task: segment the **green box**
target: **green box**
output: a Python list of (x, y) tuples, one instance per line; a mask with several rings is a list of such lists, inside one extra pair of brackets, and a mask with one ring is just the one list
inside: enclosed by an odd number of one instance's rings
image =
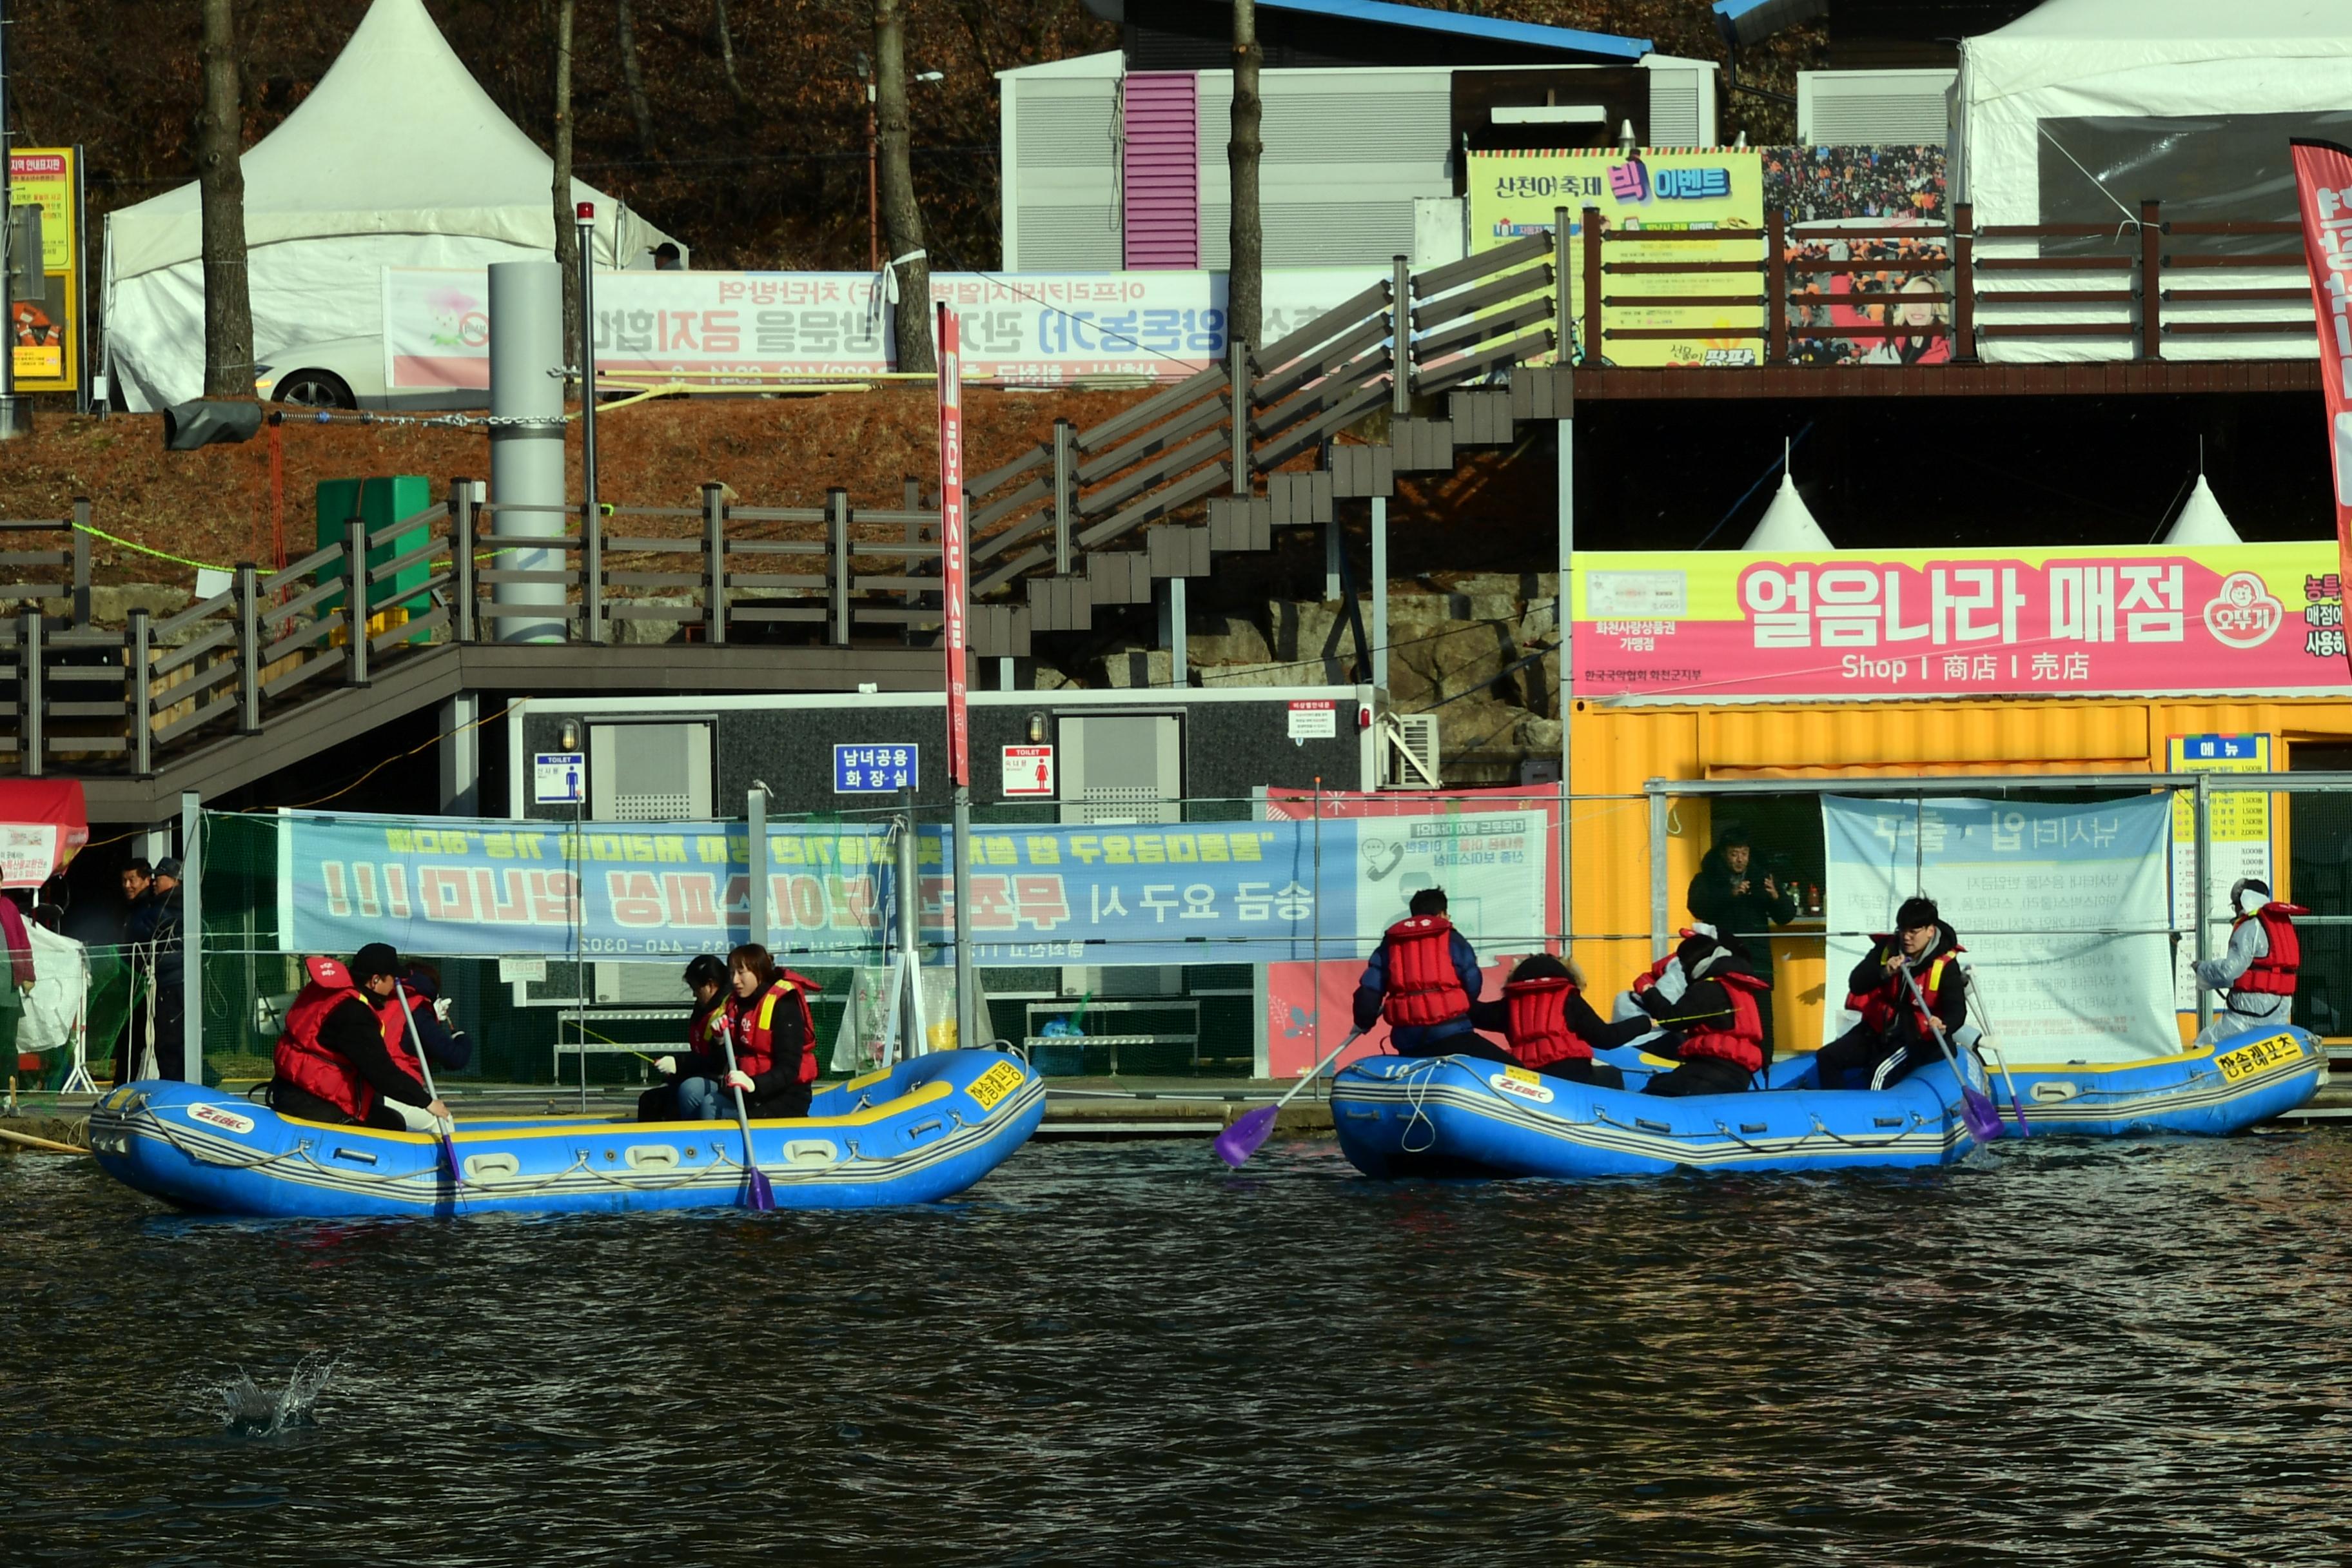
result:
[[(372, 534), (427, 510), (433, 503), (430, 481), (422, 475), (397, 475), (322, 480), (316, 487), (316, 536), (310, 549), (321, 548), (343, 540), (347, 523), (355, 517), (364, 521)], [(371, 584), (370, 615), (397, 607), (421, 616), (430, 606), (421, 590), (431, 574), (429, 561), (419, 561), (400, 570), (391, 581)], [(421, 524), (370, 549), (370, 567), (379, 567), (425, 544), (430, 531)], [(341, 607), (339, 593), (321, 602), (322, 614)]]

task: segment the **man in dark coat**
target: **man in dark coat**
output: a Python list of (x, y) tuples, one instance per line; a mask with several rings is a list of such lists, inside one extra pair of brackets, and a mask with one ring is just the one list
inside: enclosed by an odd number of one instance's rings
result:
[[(1769, 986), (1775, 978), (1769, 927), (1786, 924), (1795, 918), (1800, 905), (1795, 887), (1780, 888), (1771, 875), (1754, 866), (1751, 838), (1743, 824), (1728, 821), (1717, 828), (1713, 845), (1689, 886), (1685, 900), (1694, 921), (1705, 923)], [(1773, 1021), (1768, 1005), (1762, 1017), (1767, 1061), (1773, 1057)]]

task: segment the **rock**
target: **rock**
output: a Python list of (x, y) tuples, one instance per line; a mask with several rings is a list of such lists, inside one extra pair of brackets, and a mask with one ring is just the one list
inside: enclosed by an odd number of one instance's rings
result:
[(92, 622), (100, 625), (117, 626), (127, 624), (130, 611), (134, 607), (146, 609), (152, 617), (161, 618), (187, 608), (194, 600), (190, 589), (158, 584), (93, 585), (90, 591)]

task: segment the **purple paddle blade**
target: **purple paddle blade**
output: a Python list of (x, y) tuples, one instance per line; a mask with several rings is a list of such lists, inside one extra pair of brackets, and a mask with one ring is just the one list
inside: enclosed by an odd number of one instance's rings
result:
[(769, 1177), (756, 1164), (750, 1167), (747, 1198), (749, 1207), (755, 1211), (763, 1212), (772, 1211), (776, 1207)]
[(451, 1133), (445, 1131), (440, 1135), (440, 1142), (452, 1181), (454, 1185), (462, 1185), (464, 1178)]
[(1213, 1146), (1216, 1154), (1231, 1167), (1239, 1168), (1261, 1147), (1271, 1132), (1279, 1110), (1279, 1106), (1268, 1105), (1249, 1111), (1237, 1119), (1214, 1140)]
[(1996, 1107), (1981, 1092), (1964, 1085), (1962, 1089), (1963, 1119), (1965, 1124), (1979, 1142), (1989, 1142), (2004, 1135), (2006, 1127)]

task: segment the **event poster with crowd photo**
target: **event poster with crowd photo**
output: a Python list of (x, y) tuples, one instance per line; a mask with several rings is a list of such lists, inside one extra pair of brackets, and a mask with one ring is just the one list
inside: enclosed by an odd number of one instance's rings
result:
[(1951, 354), (1946, 154), (1936, 146), (1864, 145), (1765, 148), (1761, 152), (1764, 201), (1786, 214), (1791, 362), (1807, 366), (1948, 363)]
[[(1576, 304), (1578, 338), (1590, 363), (1596, 360), (1582, 313), (1583, 209), (1594, 208), (1612, 237), (1648, 230), (1723, 230), (1724, 242), (1612, 243), (1607, 254), (1612, 263), (1754, 261), (1760, 259), (1763, 203), (1760, 155), (1754, 150), (1644, 150), (1631, 155), (1614, 150), (1467, 152), (1469, 246), (1475, 254), (1533, 234), (1550, 234), (1559, 207), (1570, 212), (1570, 284)], [(1604, 305), (1606, 329), (1663, 335), (1608, 339), (1601, 355), (1612, 365), (1753, 365), (1762, 348), (1762, 309), (1759, 305)], [(1720, 273), (1621, 276), (1607, 291), (1648, 297), (1740, 295)]]
[[(708, 384), (764, 377), (880, 374), (895, 368), (890, 312), (867, 273), (751, 273), (635, 270), (599, 274), (595, 283), (596, 347), (600, 374), (642, 380), (677, 374)], [(1227, 277), (1208, 271), (1139, 271), (1088, 274), (932, 274), (931, 296), (959, 313), (966, 379), (1054, 385), (1083, 376), (1130, 375), (1174, 381), (1223, 361)], [(386, 384), (402, 388), (486, 388), (488, 384), (488, 284), (485, 270), (385, 268), (383, 282)], [(1273, 342), (1389, 277), (1384, 267), (1267, 268), (1264, 280), (1264, 336)]]
[(2212, 695), (2340, 695), (2344, 664), (2343, 586), (2331, 542), (2182, 548), (2128, 546), (2029, 551), (1861, 552), (1783, 555), (1735, 552), (1584, 552), (1575, 556), (1574, 690), (1579, 697), (1709, 702), (1794, 699), (1855, 700), (1963, 696)]

